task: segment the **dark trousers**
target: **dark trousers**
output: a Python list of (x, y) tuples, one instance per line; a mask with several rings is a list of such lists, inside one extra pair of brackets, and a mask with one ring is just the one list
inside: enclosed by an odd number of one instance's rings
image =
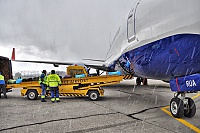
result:
[(45, 99), (46, 89), (46, 85), (44, 84), (40, 84), (42, 89), (42, 92), (41, 99)]
[[(4, 98), (7, 98), (6, 91), (6, 89), (5, 84), (0, 84), (0, 92), (3, 92), (4, 96)], [(1, 94), (0, 97), (1, 99)]]
[[(58, 101), (59, 99), (59, 88), (57, 87), (50, 87), (51, 93), (51, 101), (56, 101), (54, 100)], [(56, 95), (56, 100), (55, 98)]]

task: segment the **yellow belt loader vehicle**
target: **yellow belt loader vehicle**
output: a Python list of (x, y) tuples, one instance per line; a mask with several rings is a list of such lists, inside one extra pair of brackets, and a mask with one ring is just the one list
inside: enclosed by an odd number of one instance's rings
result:
[[(124, 76), (118, 75), (111, 75), (93, 76), (89, 76), (86, 71), (84, 67), (80, 66), (69, 66), (67, 69), (67, 74), (71, 76), (72, 77), (66, 78), (61, 78), (62, 84), (63, 85), (59, 86), (59, 95), (62, 96), (74, 96), (83, 97), (87, 96), (91, 99), (89, 100), (98, 100), (100, 96), (103, 96), (104, 94), (104, 90), (100, 88), (103, 86), (104, 86), (118, 83), (123, 80)], [(22, 82), (19, 84), (7, 84), (7, 89), (14, 88), (24, 88), (22, 89), (21, 90), (21, 96), (23, 96), (27, 95), (27, 98), (31, 100), (33, 100), (37, 99), (40, 94), (41, 96), (42, 91), (39, 83), (37, 82), (39, 81), (32, 81), (28, 82)], [(47, 93), (47, 95), (50, 95), (50, 93)], [(132, 76), (129, 77), (132, 78)]]

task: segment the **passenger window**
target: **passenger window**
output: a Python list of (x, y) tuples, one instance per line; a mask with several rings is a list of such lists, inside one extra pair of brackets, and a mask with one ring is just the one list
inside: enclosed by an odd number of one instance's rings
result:
[(131, 41), (135, 40), (135, 20), (134, 13), (134, 9), (132, 9), (129, 14), (127, 22), (127, 34), (128, 42), (133, 42)]

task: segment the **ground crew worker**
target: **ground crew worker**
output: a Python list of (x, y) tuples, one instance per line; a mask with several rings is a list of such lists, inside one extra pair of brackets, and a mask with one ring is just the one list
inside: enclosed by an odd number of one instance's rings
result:
[(39, 83), (42, 89), (41, 102), (46, 102), (45, 98), (46, 90), (47, 84), (46, 86), (47, 82), (46, 83), (47, 79), (46, 74), (47, 74), (46, 70), (43, 70), (42, 73), (39, 78)]
[(3, 90), (4, 98), (7, 99), (6, 90), (4, 77), (0, 71), (0, 99), (1, 97), (1, 93)]
[[(60, 102), (59, 95), (59, 90), (58, 86), (61, 85), (61, 81), (60, 77), (56, 74), (55, 75), (55, 70), (52, 70), (50, 75), (48, 75), (47, 79), (47, 83), (51, 91), (51, 100), (53, 104), (56, 100), (56, 102)], [(56, 99), (54, 95), (54, 93), (56, 95)]]

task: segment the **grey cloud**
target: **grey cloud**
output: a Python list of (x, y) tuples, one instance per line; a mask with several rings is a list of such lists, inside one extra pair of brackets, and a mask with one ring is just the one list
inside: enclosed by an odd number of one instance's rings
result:
[(127, 13), (132, 6), (133, 0), (126, 0), (128, 1), (120, 0), (70, 0), (0, 0), (0, 45), (5, 44), (9, 46), (17, 46), (21, 54), (31, 54), (31, 55), (54, 59), (55, 60), (70, 61), (74, 60), (81, 61), (82, 58), (89, 58), (104, 59), (107, 51), (109, 47), (109, 40), (110, 32), (114, 35), (117, 28), (121, 21)]

